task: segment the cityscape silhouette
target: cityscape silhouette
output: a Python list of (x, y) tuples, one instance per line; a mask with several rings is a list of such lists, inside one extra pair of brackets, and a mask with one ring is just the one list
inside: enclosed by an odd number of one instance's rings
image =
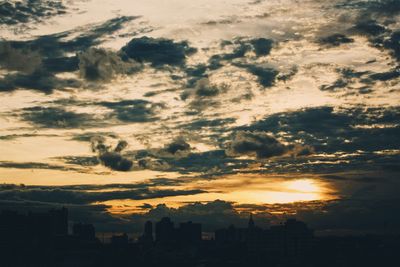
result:
[(54, 209), (41, 213), (28, 212), (24, 214), (4, 209), (0, 214), (0, 236), (1, 266), (103, 266), (268, 266), (396, 266), (397, 255), (400, 248), (400, 236), (380, 236), (376, 235), (315, 237), (313, 230), (304, 223), (295, 219), (289, 219), (278, 225), (274, 225), (267, 229), (259, 228), (250, 213), (247, 227), (241, 229), (230, 224), (225, 228), (215, 230), (213, 238), (202, 239), (202, 225), (194, 222), (182, 222), (177, 225), (167, 216), (154, 223), (148, 220), (144, 225), (142, 235), (136, 239), (129, 238), (127, 233), (113, 234), (108, 241), (98, 239), (94, 225), (85, 223), (74, 223), (69, 226), (68, 209), (64, 208)]

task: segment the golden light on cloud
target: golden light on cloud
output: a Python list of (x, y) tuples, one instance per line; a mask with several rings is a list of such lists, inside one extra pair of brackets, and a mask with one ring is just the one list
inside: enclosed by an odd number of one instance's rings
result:
[[(198, 202), (209, 202), (217, 199), (233, 203), (234, 205), (247, 204), (265, 205), (278, 204), (288, 204), (297, 202), (318, 201), (325, 201), (337, 198), (335, 191), (332, 185), (316, 177), (308, 178), (268, 177), (264, 175), (247, 175), (240, 174), (225, 177), (221, 179), (206, 181), (198, 181), (189, 183), (183, 186), (177, 186), (174, 190), (190, 189), (195, 188), (204, 190), (204, 193), (192, 195), (186, 195), (172, 196), (142, 200), (114, 200), (101, 203), (110, 206), (109, 212), (115, 214), (143, 213), (148, 211), (150, 206), (155, 207), (159, 204), (164, 204), (170, 208), (178, 208), (189, 203)], [(145, 203), (148, 208), (142, 208)]]

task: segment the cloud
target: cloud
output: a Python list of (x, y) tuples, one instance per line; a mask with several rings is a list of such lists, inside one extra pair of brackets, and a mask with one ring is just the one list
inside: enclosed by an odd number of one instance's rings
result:
[(32, 21), (39, 22), (54, 16), (58, 15), (65, 14), (67, 9), (61, 1), (33, 0), (35, 1), (5, 1), (0, 4), (0, 24), (14, 25), (16, 24), (32, 22)]
[(97, 137), (99, 136), (108, 137), (116, 139), (118, 139), (118, 135), (116, 133), (110, 132), (84, 132), (86, 133), (78, 134), (74, 135), (71, 139), (75, 141), (87, 142), (91, 142), (92, 139)]
[(84, 78), (91, 81), (110, 81), (115, 75), (120, 74), (131, 74), (141, 69), (141, 65), (133, 60), (129, 59), (127, 61), (123, 61), (118, 54), (112, 51), (100, 48), (90, 48), (84, 52), (78, 54), (79, 62), (79, 67), (80, 75)]
[(250, 40), (250, 42), (252, 45), (256, 56), (266, 56), (271, 52), (273, 45), (273, 40), (264, 38), (258, 38)]
[(248, 65), (238, 65), (239, 67), (243, 67), (252, 74), (256, 76), (258, 79), (259, 84), (264, 87), (270, 87), (274, 85), (275, 83), (276, 77), (278, 76), (279, 72), (271, 67), (267, 67), (255, 65), (246, 64)]
[(120, 171), (130, 171), (133, 166), (133, 161), (120, 154), (128, 145), (126, 141), (120, 140), (114, 149), (111, 149), (111, 147), (105, 144), (105, 138), (100, 136), (92, 138), (91, 143), (92, 151), (98, 153), (98, 157), (101, 163), (105, 166), (113, 170)]
[(113, 110), (111, 116), (115, 116), (119, 120), (123, 122), (150, 122), (159, 119), (157, 115), (159, 110), (166, 107), (161, 103), (154, 103), (144, 100), (136, 99), (138, 100), (124, 100), (117, 102), (101, 102), (97, 103), (97, 104)]
[(79, 169), (71, 167), (64, 166), (51, 164), (36, 162), (18, 162), (0, 161), (0, 167), (3, 168), (27, 169), (47, 169), (51, 170), (72, 171), (81, 171), (81, 169)]
[(106, 21), (100, 24), (94, 25), (85, 25), (86, 31), (82, 31), (82, 27), (63, 32), (40, 36), (31, 40), (17, 41), (9, 41), (12, 47), (19, 49), (29, 48), (33, 51), (37, 51), (45, 58), (56, 58), (65, 57), (67, 53), (76, 53), (84, 51), (92, 47), (100, 45), (105, 39), (108, 36), (123, 28), (126, 23), (138, 18), (139, 17), (125, 16), (120, 16)]
[(246, 155), (255, 156), (258, 158), (267, 158), (284, 155), (288, 150), (286, 146), (273, 137), (265, 133), (259, 132), (246, 132), (244, 131), (236, 133), (236, 134), (231, 142), (227, 144), (226, 154), (230, 156), (235, 156)]
[(236, 120), (235, 118), (217, 119), (208, 119), (202, 118), (193, 121), (187, 124), (181, 125), (178, 127), (183, 127), (193, 131), (194, 130), (199, 130), (212, 128), (214, 132), (215, 131), (219, 131), (217, 130), (225, 131), (229, 128), (228, 127), (229, 124), (233, 124)]
[(233, 51), (231, 52), (219, 54), (211, 56), (208, 62), (208, 68), (211, 70), (215, 70), (221, 68), (225, 63), (230, 63), (236, 59), (240, 59), (245, 58), (248, 53), (253, 52), (256, 57), (266, 56), (269, 55), (273, 47), (274, 41), (270, 39), (262, 38), (247, 39), (245, 38), (237, 38), (232, 41), (224, 41), (221, 43), (221, 47), (227, 49), (225, 48), (229, 46), (233, 46)]
[[(398, 142), (397, 137), (400, 133), (400, 126), (396, 118), (399, 114), (399, 107), (384, 108), (380, 107), (368, 107), (362, 106), (350, 108), (336, 108), (325, 106), (309, 108), (273, 114), (248, 126), (237, 127), (235, 131), (249, 131), (254, 132), (267, 131), (275, 136), (279, 136), (290, 144), (302, 143), (311, 146), (315, 152), (310, 158), (281, 159), (277, 160), (268, 167), (272, 170), (283, 169), (287, 171), (303, 170), (308, 172), (321, 171), (331, 171), (363, 169), (367, 168), (371, 170), (384, 169), (388, 172), (399, 159), (399, 155), (393, 151), (398, 151)], [(365, 162), (370, 163), (365, 167)], [(330, 155), (329, 157), (323, 155)]]
[(396, 68), (386, 72), (376, 73), (370, 75), (369, 78), (373, 80), (383, 81), (387, 81), (398, 78), (400, 77), (400, 67), (396, 67)]
[(400, 60), (400, 44), (399, 46), (400, 40), (400, 31), (394, 31), (390, 36), (390, 37), (383, 41), (383, 44), (385, 48), (390, 50), (395, 59), (398, 61)]
[(38, 70), (30, 74), (22, 74), (18, 73), (14, 74), (8, 74), (0, 79), (0, 91), (13, 91), (20, 88), (25, 89), (36, 90), (47, 94), (52, 93), (54, 89), (76, 88), (81, 86), (81, 83), (75, 79), (59, 78), (53, 74), (42, 70)]
[(183, 137), (178, 137), (170, 143), (166, 145), (165, 146), (163, 150), (164, 151), (168, 153), (176, 156), (177, 155), (181, 155), (186, 154), (192, 150), (192, 149), (189, 143), (187, 143)]
[(173, 40), (160, 38), (142, 37), (132, 39), (128, 44), (121, 49), (121, 52), (128, 58), (134, 59), (139, 62), (150, 62), (153, 66), (158, 67), (164, 65), (179, 66), (185, 64), (186, 57), (196, 52), (196, 49), (190, 47), (188, 43), (184, 41), (182, 42), (174, 42)]
[(87, 204), (104, 201), (124, 199), (141, 200), (174, 196), (189, 195), (194, 195), (204, 192), (201, 190), (183, 190), (161, 189), (150, 189), (146, 188), (128, 189), (122, 190), (124, 185), (122, 185), (114, 191), (112, 186), (106, 191), (93, 191), (91, 192), (83, 190), (71, 190), (56, 186), (52, 187), (38, 187), (5, 185), (0, 187), (0, 200), (9, 200), (30, 201), (65, 204)]
[(34, 124), (40, 127), (49, 128), (70, 128), (91, 127), (99, 125), (92, 115), (85, 113), (78, 113), (66, 110), (62, 108), (50, 107), (41, 107), (37, 106), (39, 107), (23, 108), (22, 119)]
[(323, 37), (318, 40), (320, 44), (321, 44), (334, 47), (336, 46), (340, 46), (342, 44), (350, 43), (354, 42), (354, 39), (348, 37), (342, 34), (338, 33), (337, 33), (324, 37)]
[(0, 41), (0, 67), (2, 67), (12, 71), (19, 71), (27, 73), (31, 73), (38, 69), (42, 62), (42, 58), (40, 54), (36, 51), (32, 51), (28, 49), (23, 50), (21, 49), (16, 49), (12, 47), (9, 43), (4, 41)]
[[(128, 74), (137, 70), (139, 65), (135, 64), (132, 60), (123, 61), (115, 53), (101, 49), (94, 49), (93, 46), (98, 45), (103, 42), (105, 36), (109, 35), (122, 28), (124, 24), (138, 17), (118, 17), (107, 21), (99, 25), (90, 25), (88, 30), (82, 33), (80, 28), (69, 31), (47, 35), (40, 36), (34, 39), (21, 41), (16, 41), (12, 40), (0, 42), (0, 66), (10, 70), (19, 71), (16, 73), (9, 73), (0, 79), (0, 91), (13, 91), (17, 89), (26, 89), (37, 90), (46, 93), (51, 93), (56, 89), (75, 88), (80, 87), (82, 83), (79, 80), (70, 78), (66, 79), (57, 77), (56, 74), (62, 72), (73, 72), (77, 70), (81, 67), (81, 72), (83, 77), (94, 80), (109, 80), (114, 74), (123, 73)], [(79, 60), (78, 56), (71, 56), (70, 53), (80, 53), (81, 63), (79, 67)]]
[(188, 89), (184, 91), (181, 95), (181, 99), (184, 100), (191, 98), (192, 100), (190, 103), (189, 107), (196, 110), (200, 111), (208, 108), (214, 106), (218, 105), (218, 101), (213, 99), (219, 95), (228, 92), (228, 84), (223, 84), (215, 85), (217, 84), (212, 84), (208, 78), (202, 78), (197, 80), (193, 88)]

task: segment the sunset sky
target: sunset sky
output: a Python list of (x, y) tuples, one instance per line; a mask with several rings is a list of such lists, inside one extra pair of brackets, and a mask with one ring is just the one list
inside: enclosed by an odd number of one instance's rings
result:
[(140, 232), (144, 221), (170, 216), (176, 221), (192, 220), (202, 222), (206, 231), (232, 224), (243, 225), (252, 212), (258, 225), (269, 225), (292, 215), (305, 221), (318, 231), (400, 231), (400, 1), (391, 0), (130, 0), (36, 0), (32, 1), (0, 1), (0, 209), (31, 210), (65, 206), (69, 208), (71, 220), (94, 223), (99, 231), (119, 231)]

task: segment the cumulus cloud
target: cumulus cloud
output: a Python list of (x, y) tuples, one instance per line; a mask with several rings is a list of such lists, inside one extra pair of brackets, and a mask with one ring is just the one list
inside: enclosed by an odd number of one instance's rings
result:
[(196, 52), (196, 49), (189, 46), (188, 42), (184, 41), (180, 42), (174, 42), (173, 40), (161, 38), (142, 37), (132, 39), (128, 44), (121, 49), (121, 52), (128, 58), (134, 59), (139, 62), (150, 62), (154, 66), (170, 65), (174, 66), (185, 65), (186, 57)]
[(273, 47), (274, 42), (271, 39), (261, 38), (248, 39), (244, 38), (236, 38), (232, 41), (228, 41), (226, 40), (221, 43), (221, 47), (225, 49), (232, 46), (232, 52), (218, 54), (211, 56), (208, 62), (208, 68), (212, 70), (218, 69), (224, 66), (224, 64), (231, 63), (236, 60), (245, 58), (248, 53), (254, 53), (255, 57), (265, 56), (269, 55)]
[(234, 136), (232, 140), (227, 145), (225, 151), (228, 156), (233, 156), (233, 157), (245, 155), (258, 157), (258, 159), (262, 159), (286, 155), (299, 156), (304, 156), (312, 154), (314, 152), (313, 148), (309, 146), (295, 145), (286, 145), (281, 142), (274, 137), (264, 132), (238, 131)]
[(228, 84), (223, 84), (215, 85), (217, 84), (212, 84), (208, 78), (202, 78), (197, 80), (193, 88), (188, 89), (184, 91), (181, 95), (181, 99), (185, 100), (189, 98), (192, 99), (189, 106), (192, 110), (193, 109), (200, 111), (210, 107), (218, 105), (218, 101), (212, 98), (214, 98), (221, 94), (226, 93), (228, 89)]
[(95, 81), (101, 80), (102, 81), (108, 81), (112, 79), (115, 75), (120, 74), (131, 74), (141, 69), (141, 64), (138, 63), (131, 59), (124, 61), (121, 58), (118, 54), (112, 51), (100, 48), (90, 48), (86, 51), (78, 54), (79, 60), (79, 67), (80, 75), (84, 78), (88, 80)]
[(28, 49), (22, 50), (24, 49), (16, 49), (12, 47), (9, 43), (4, 41), (0, 41), (0, 66), (9, 70), (16, 71), (21, 71), (27, 73), (31, 73), (39, 68), (42, 62), (42, 58), (40, 54), (36, 51), (32, 51)]
[(187, 143), (183, 137), (178, 137), (170, 143), (166, 145), (165, 146), (163, 150), (168, 153), (174, 155), (184, 155), (191, 151), (192, 149), (192, 148), (189, 143)]
[(266, 88), (268, 87), (272, 87), (275, 83), (277, 77), (279, 73), (278, 71), (270, 67), (265, 66), (253, 65), (249, 64), (243, 65), (239, 64), (238, 67), (243, 67), (252, 74), (256, 76), (260, 85)]
[(98, 153), (98, 157), (101, 163), (105, 166), (113, 170), (120, 171), (130, 171), (133, 166), (133, 162), (131, 159), (124, 157), (121, 153), (128, 145), (126, 141), (120, 140), (113, 150), (109, 145), (106, 145), (105, 141), (106, 141), (104, 137), (99, 136), (92, 138), (91, 143), (92, 151)]
[(238, 132), (230, 143), (228, 143), (226, 151), (227, 155), (234, 156), (246, 155), (255, 156), (258, 158), (268, 158), (276, 156), (281, 156), (287, 152), (287, 147), (275, 138), (265, 133), (259, 132), (248, 132), (244, 131), (242, 132)]
[[(82, 32), (81, 28), (63, 32), (40, 36), (29, 40), (10, 40), (0, 42), (0, 66), (9, 70), (18, 71), (17, 73), (9, 73), (0, 79), (0, 91), (13, 91), (19, 89), (28, 89), (37, 90), (46, 93), (51, 93), (56, 89), (76, 88), (81, 86), (82, 84), (79, 80), (71, 78), (60, 78), (56, 74), (62, 72), (74, 72), (80, 68), (82, 76), (90, 80), (100, 80), (107, 81), (115, 75), (120, 73), (129, 74), (137, 70), (141, 66), (132, 60), (122, 60), (116, 53), (102, 49), (98, 49), (92, 48), (103, 42), (105, 36), (109, 35), (122, 28), (124, 24), (136, 18), (123, 16), (114, 18), (95, 26), (90, 25), (89, 30)], [(29, 3), (40, 2), (42, 1), (28, 1)], [(79, 53), (80, 57), (75, 54)]]
[[(278, 113), (271, 115), (248, 126), (237, 127), (237, 130), (246, 131), (267, 131), (276, 136), (284, 136), (285, 141), (291, 144), (302, 143), (311, 146), (316, 152), (310, 157), (304, 158), (300, 157), (287, 162), (283, 159), (276, 163), (271, 169), (279, 168), (291, 171), (305, 170), (309, 171), (336, 170), (376, 169), (397, 170), (394, 166), (399, 159), (399, 154), (390, 152), (398, 149), (398, 136), (400, 132), (399, 122), (395, 119), (399, 116), (399, 107), (390, 108), (376, 107), (375, 108), (362, 106), (351, 108), (336, 109), (326, 106), (302, 109), (295, 111)], [(332, 157), (326, 157), (322, 155), (332, 155)], [(366, 167), (365, 162), (370, 162)]]

